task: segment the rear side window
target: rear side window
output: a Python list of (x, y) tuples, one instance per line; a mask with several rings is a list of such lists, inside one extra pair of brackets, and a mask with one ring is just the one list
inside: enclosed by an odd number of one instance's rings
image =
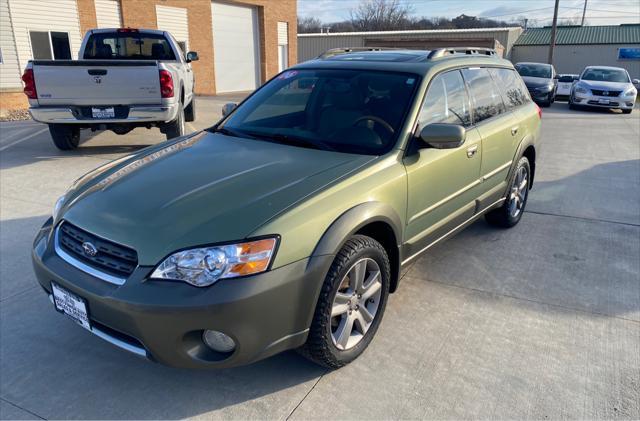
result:
[(462, 71), (465, 79), (469, 86), (474, 112), (474, 122), (477, 123), (498, 115), (505, 112), (506, 110), (499, 91), (486, 68), (469, 68)]
[(440, 74), (435, 77), (431, 83), (424, 102), (419, 118), (420, 128), (432, 123), (446, 123), (467, 126), (471, 124), (470, 109), (469, 100), (462, 76), (458, 70)]
[(134, 32), (109, 32), (107, 33), (96, 33), (91, 35), (88, 40), (85, 49), (83, 59), (114, 59), (137, 60), (163, 60), (172, 61), (177, 59), (167, 39), (161, 34), (145, 34)]
[(511, 109), (526, 104), (530, 99), (526, 87), (517, 73), (513, 70), (502, 68), (493, 68), (489, 70), (495, 81), (502, 91), (504, 103), (505, 103), (508, 109)]

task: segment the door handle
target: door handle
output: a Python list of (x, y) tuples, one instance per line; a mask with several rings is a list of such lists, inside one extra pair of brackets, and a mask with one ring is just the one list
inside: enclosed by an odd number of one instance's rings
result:
[(511, 128), (511, 132), (512, 136), (514, 136), (518, 133), (519, 127), (517, 126)]
[(478, 145), (474, 145), (467, 148), (467, 156), (468, 158), (472, 158), (476, 153), (478, 149)]

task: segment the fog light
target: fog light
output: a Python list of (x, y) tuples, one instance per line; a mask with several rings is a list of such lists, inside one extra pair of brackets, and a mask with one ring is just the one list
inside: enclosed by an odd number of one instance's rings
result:
[(203, 334), (203, 340), (205, 344), (215, 351), (223, 353), (229, 353), (235, 349), (236, 345), (233, 339), (227, 335), (221, 332), (212, 330), (205, 330)]

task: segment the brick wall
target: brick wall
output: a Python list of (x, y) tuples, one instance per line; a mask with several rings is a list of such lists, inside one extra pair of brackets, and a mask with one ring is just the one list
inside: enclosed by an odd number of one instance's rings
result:
[(76, 0), (79, 18), (79, 20), (81, 33), (82, 37), (88, 30), (96, 28), (97, 24), (97, 20), (94, 0)]
[[(192, 64), (196, 79), (196, 94), (212, 95), (216, 93), (214, 70), (213, 34), (211, 24), (211, 2), (206, 0), (121, 0), (122, 17), (124, 26), (155, 29), (157, 25), (155, 6), (160, 5), (186, 8), (189, 22), (189, 44), (191, 49), (198, 52), (200, 60)], [(278, 70), (277, 31), (277, 21), (289, 22), (289, 65), (297, 63), (297, 41), (296, 0), (245, 0), (230, 2), (246, 5), (257, 6), (260, 30), (261, 78), (262, 83), (276, 74)]]

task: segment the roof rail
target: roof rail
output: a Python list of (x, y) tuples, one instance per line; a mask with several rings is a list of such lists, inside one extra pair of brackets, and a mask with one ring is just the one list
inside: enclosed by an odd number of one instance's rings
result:
[(439, 48), (431, 51), (427, 57), (428, 61), (434, 59), (449, 55), (460, 54), (473, 55), (477, 55), (496, 56), (496, 51), (490, 48), (474, 47), (448, 47), (446, 48)]
[(377, 51), (390, 50), (398, 50), (398, 48), (376, 47), (344, 47), (340, 48), (336, 48), (330, 49), (324, 52), (315, 58), (322, 59), (331, 57), (336, 55), (349, 53), (356, 52)]

